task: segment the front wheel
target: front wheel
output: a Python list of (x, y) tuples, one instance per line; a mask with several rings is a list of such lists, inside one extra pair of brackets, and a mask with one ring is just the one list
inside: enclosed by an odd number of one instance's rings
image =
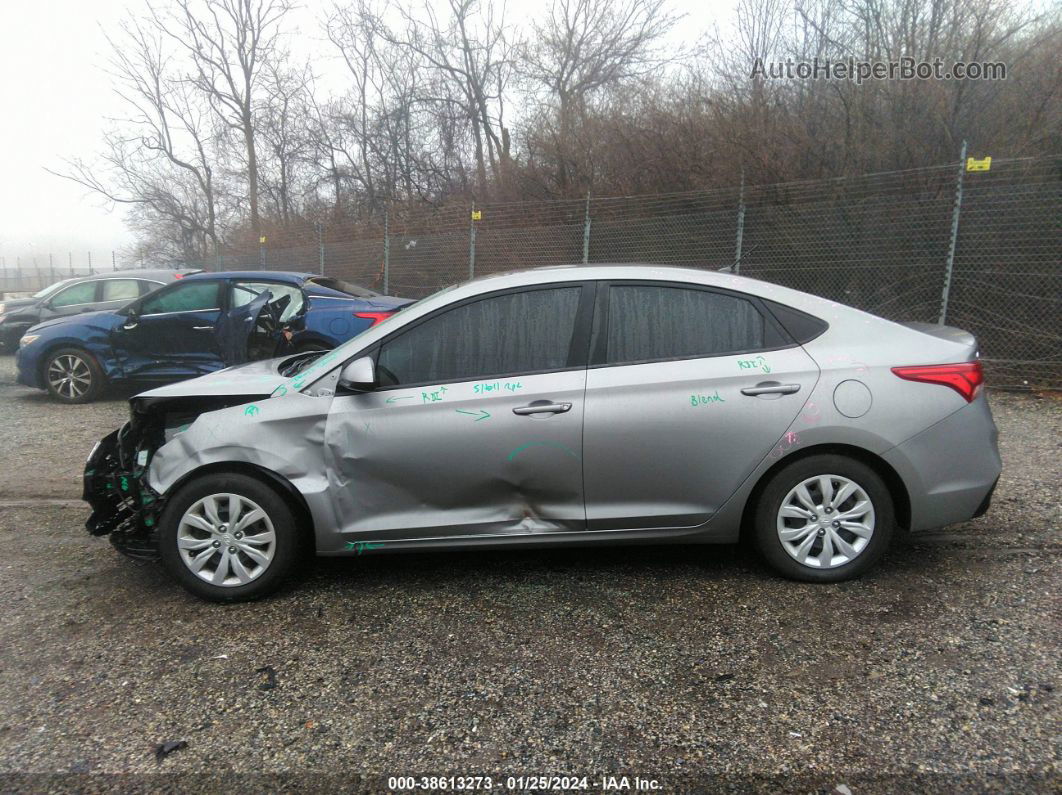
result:
[(45, 385), (50, 395), (62, 402), (72, 404), (80, 404), (92, 402), (97, 398), (103, 389), (104, 375), (93, 356), (82, 350), (75, 348), (63, 348), (56, 351), (49, 356), (43, 368)]
[(812, 582), (838, 582), (858, 576), (871, 567), (888, 548), (895, 526), (893, 501), (886, 485), (874, 470), (859, 461), (841, 455), (815, 455), (795, 462), (776, 473), (763, 491), (756, 511), (755, 526), (757, 545), (768, 562), (785, 577)]
[(246, 601), (264, 596), (280, 587), (291, 572), (300, 555), (299, 533), (295, 515), (285, 500), (272, 488), (256, 478), (241, 474), (217, 474), (191, 481), (170, 500), (159, 522), (159, 551), (163, 566), (187, 590), (203, 599), (220, 602)]

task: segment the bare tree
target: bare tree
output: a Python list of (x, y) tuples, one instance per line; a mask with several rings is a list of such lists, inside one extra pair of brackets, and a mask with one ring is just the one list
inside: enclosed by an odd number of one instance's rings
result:
[(258, 156), (256, 146), (256, 118), (259, 83), (263, 70), (283, 57), (280, 45), (282, 20), (292, 7), (290, 0), (176, 0), (176, 9), (167, 14), (152, 9), (156, 24), (184, 48), (194, 68), (189, 78), (192, 84), (209, 99), (220, 120), (239, 135), (243, 140), (251, 232), (257, 238), (260, 234)]
[(557, 183), (562, 194), (568, 191), (574, 166), (570, 150), (577, 126), (584, 120), (588, 102), (598, 93), (655, 69), (672, 57), (660, 50), (661, 41), (680, 18), (666, 9), (666, 0), (554, 0), (544, 18), (533, 25), (532, 43), (524, 48), (521, 69), (526, 78), (545, 89), (549, 98), (556, 103), (556, 151)]
[(504, 96), (515, 66), (511, 32), (503, 23), (504, 7), (499, 13), (491, 0), (447, 0), (445, 8), (449, 15), (442, 18), (428, 2), (416, 10), (399, 8), (405, 22), (405, 29), (401, 35), (384, 27), (380, 31), (390, 42), (407, 48), (419, 56), (427, 69), (435, 71), (446, 83), (451, 90), (433, 97), (437, 103), (459, 112), (470, 129), (474, 149), (477, 191), (484, 196), (488, 191), (488, 170), (495, 183), (503, 185), (511, 156), (510, 137), (504, 120)]
[(312, 78), (308, 64), (297, 70), (269, 62), (262, 80), (265, 100), (258, 119), (258, 145), (264, 152), (263, 165), (260, 182), (263, 191), (270, 199), (275, 213), (284, 225), (290, 224), (297, 212), (297, 194), (300, 190), (299, 171), (308, 159), (311, 145), (308, 120), (311, 116), (309, 89)]
[(56, 174), (84, 185), (113, 202), (131, 206), (135, 224), (154, 227), (154, 238), (171, 241), (170, 254), (186, 259), (199, 260), (215, 250), (219, 240), (219, 197), (215, 177), (216, 139), (211, 110), (173, 68), (172, 56), (166, 52), (163, 33), (149, 20), (131, 20), (121, 26), (120, 36), (109, 40), (112, 51), (111, 64), (117, 92), (131, 112), (126, 117), (113, 120), (116, 126), (106, 133), (100, 163), (92, 166), (80, 160), (69, 161), (70, 170)]

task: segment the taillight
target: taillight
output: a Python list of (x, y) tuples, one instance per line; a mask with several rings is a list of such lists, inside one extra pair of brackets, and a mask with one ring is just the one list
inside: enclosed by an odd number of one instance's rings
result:
[(980, 361), (940, 365), (896, 367), (892, 368), (892, 372), (901, 378), (912, 381), (942, 385), (952, 388), (962, 396), (967, 402), (971, 402), (977, 395), (984, 380), (982, 365)]
[(357, 317), (372, 320), (370, 327), (375, 325), (391, 315), (394, 311), (387, 311), (385, 312), (356, 312), (353, 314)]

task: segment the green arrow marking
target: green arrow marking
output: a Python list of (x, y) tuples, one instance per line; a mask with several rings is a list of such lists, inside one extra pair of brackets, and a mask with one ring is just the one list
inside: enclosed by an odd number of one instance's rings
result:
[(407, 399), (411, 399), (415, 396), (401, 396), (399, 397), (391, 397), (386, 399), (386, 403), (390, 404), (399, 400)]
[(472, 416), (476, 416), (478, 418), (473, 422), (478, 422), (482, 420), (490, 418), (491, 414), (487, 411), (483, 410), (477, 412), (461, 410), (455, 410), (456, 412)]

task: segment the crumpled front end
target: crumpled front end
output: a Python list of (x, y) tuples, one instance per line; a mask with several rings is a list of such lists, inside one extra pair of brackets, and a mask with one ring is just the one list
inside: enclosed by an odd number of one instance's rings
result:
[(157, 559), (157, 525), (161, 502), (158, 494), (147, 484), (145, 475), (151, 454), (150, 443), (135, 422), (130, 422), (102, 439), (94, 448), (86, 464), (83, 480), (83, 498), (93, 510), (85, 527), (93, 536), (109, 535), (113, 545), (124, 554), (141, 559)]

